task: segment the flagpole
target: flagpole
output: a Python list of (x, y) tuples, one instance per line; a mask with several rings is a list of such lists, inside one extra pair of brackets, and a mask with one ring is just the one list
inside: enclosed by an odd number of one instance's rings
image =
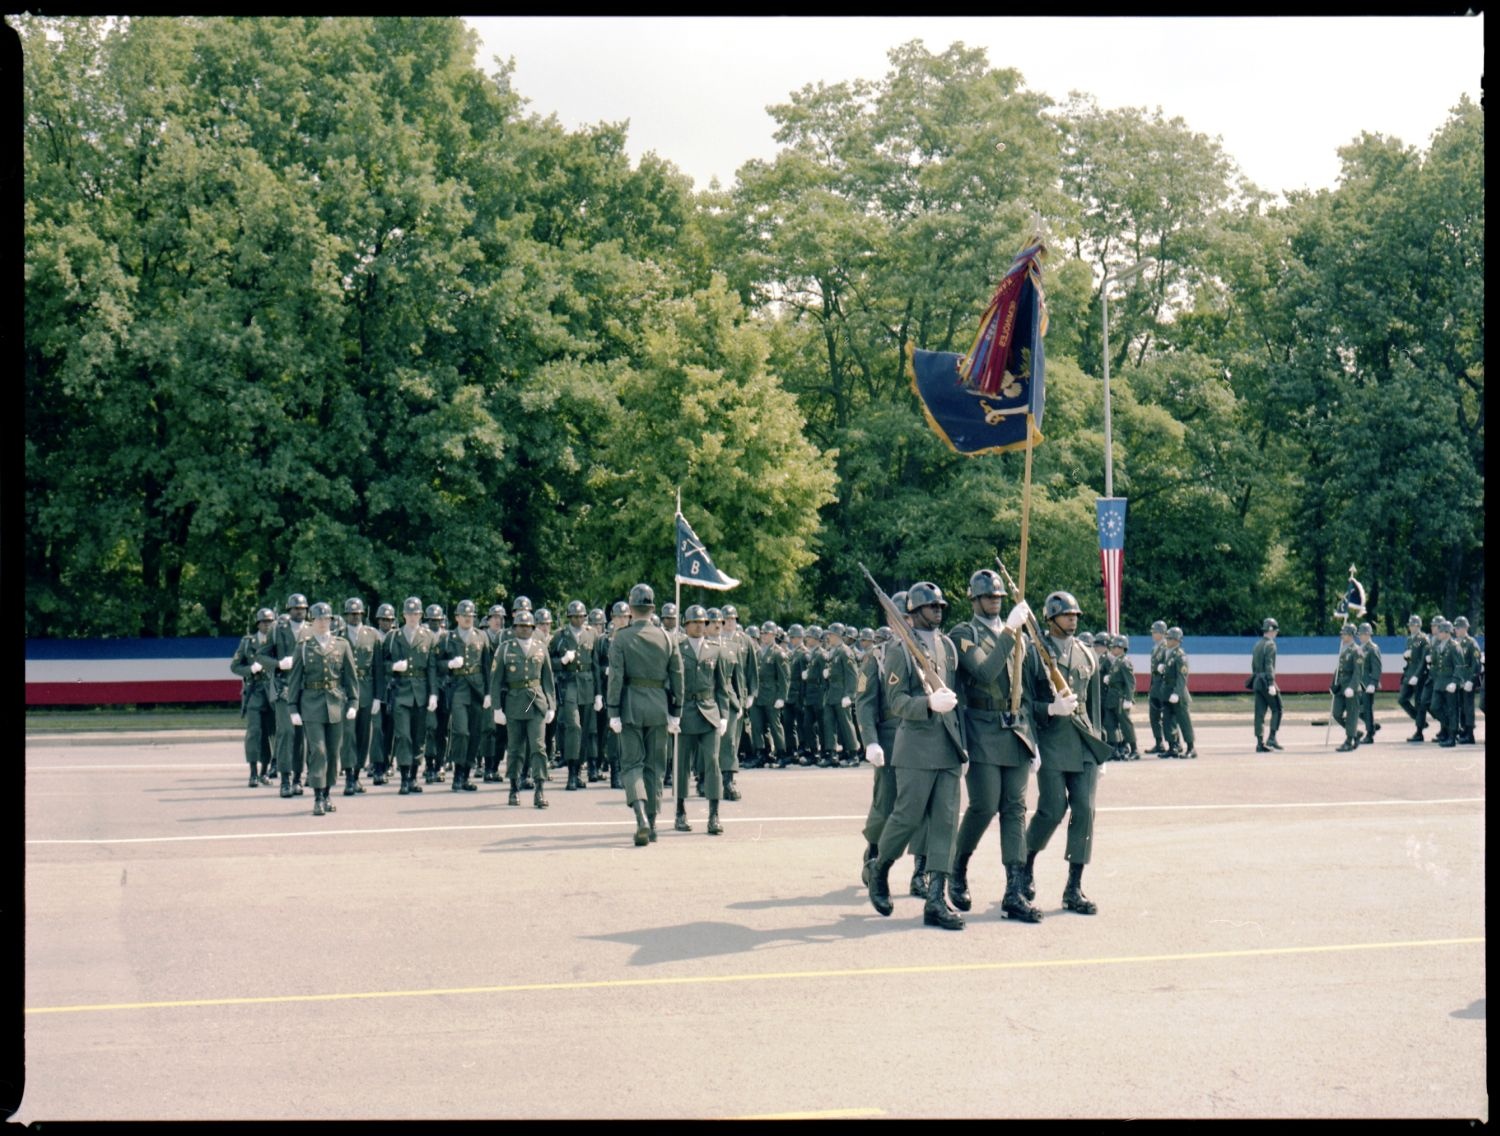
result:
[[(680, 597), (681, 593), (681, 581), (677, 571), (679, 550), (676, 546), (678, 529), (676, 517), (681, 515), (681, 491), (679, 485), (676, 490), (676, 515), (674, 515), (674, 551), (673, 555), (674, 575), (674, 601), (678, 615), (678, 627), (682, 626)], [(675, 777), (677, 769), (679, 736), (675, 733), (672, 737), (672, 750), (670, 759), (671, 771)], [(676, 791), (680, 792), (682, 787), (678, 786)], [(679, 708), (679, 715), (683, 708)]]
[[(1020, 580), (1017, 595), (1013, 597), (1013, 603), (1019, 603), (1024, 598), (1029, 542), (1029, 519), (1032, 461), (1032, 419), (1028, 410), (1026, 422), (1027, 435), (1026, 439), (1019, 564)], [(1024, 654), (1024, 644), (1022, 634), (1018, 628), (1009, 669), (1011, 682), (1011, 715), (1018, 715), (1021, 696)]]

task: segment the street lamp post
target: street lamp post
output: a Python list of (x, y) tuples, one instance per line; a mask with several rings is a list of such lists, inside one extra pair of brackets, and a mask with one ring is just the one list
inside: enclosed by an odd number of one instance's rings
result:
[(1116, 282), (1126, 283), (1134, 279), (1141, 273), (1156, 263), (1155, 258), (1148, 256), (1117, 272), (1107, 273), (1101, 285), (1102, 315), (1104, 433), (1105, 458), (1105, 498), (1114, 497), (1113, 490), (1112, 414), (1111, 407), (1108, 303), (1108, 291), (1111, 283)]

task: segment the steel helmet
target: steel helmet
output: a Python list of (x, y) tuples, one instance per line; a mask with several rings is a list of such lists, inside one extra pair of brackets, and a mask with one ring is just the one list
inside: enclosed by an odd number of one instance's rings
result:
[(477, 610), (475, 603), (471, 600), (466, 599), (461, 601), (456, 605), (455, 612), (455, 616), (476, 616)]
[(258, 623), (265, 622), (275, 622), (277, 617), (275, 612), (271, 609), (266, 607), (261, 607), (256, 613), (255, 621)]
[(1183, 638), (1183, 632), (1181, 627), (1173, 626), (1168, 628), (1165, 634), (1165, 638), (1180, 642)]
[(707, 620), (713, 622), (713, 621), (722, 622), (724, 618), (722, 609), (715, 607), (709, 607), (707, 610)]
[(589, 624), (602, 624), (607, 620), (603, 609), (595, 608), (590, 611), (588, 618)]
[(566, 616), (570, 618), (577, 616), (587, 616), (587, 610), (586, 605), (581, 601), (576, 599), (567, 603), (566, 610)]
[(444, 618), (444, 612), (442, 606), (435, 603), (427, 606), (423, 617), (428, 620), (440, 620)]
[(1470, 624), (1466, 616), (1461, 615), (1452, 620), (1452, 627), (1468, 629)]
[(419, 597), (412, 596), (406, 599), (403, 604), (403, 613), (414, 613), (421, 614), (422, 610), (422, 603)]
[(724, 619), (738, 618), (738, 609), (732, 604), (725, 604), (722, 609)]
[(1273, 630), (1279, 630), (1279, 623), (1273, 618), (1267, 617), (1263, 622), (1262, 627), (1262, 631)]
[(309, 617), (312, 619), (327, 618), (332, 618), (333, 612), (331, 606), (325, 602), (320, 602), (313, 604), (309, 611)]
[(907, 613), (908, 609), (907, 603), (908, 599), (908, 594), (906, 590), (901, 590), (894, 593), (890, 597), (898, 612)]
[(513, 617), (513, 625), (516, 627), (534, 627), (536, 622), (533, 613), (529, 610), (523, 609), (516, 612)]
[(875, 638), (878, 643), (884, 643), (888, 642), (893, 638), (893, 634), (888, 626), (883, 625), (875, 631)]
[(858, 637), (861, 642), (873, 642), (875, 639), (875, 632), (873, 628), (866, 627), (861, 629)]
[(845, 625), (838, 621), (834, 621), (828, 625), (825, 634), (836, 635), (841, 637), (845, 635), (846, 631)]
[(691, 604), (686, 609), (682, 617), (683, 623), (700, 622), (706, 622), (708, 617), (705, 608), (699, 604)]
[(1419, 614), (1413, 613), (1409, 617), (1407, 622), (1409, 626), (1415, 626), (1420, 627), (1423, 621)]
[(774, 621), (768, 620), (761, 625), (760, 630), (762, 634), (775, 634), (779, 629)]
[(983, 568), (974, 572), (969, 581), (969, 598), (976, 599), (988, 596), (994, 596), (1005, 597), (1007, 594), (1001, 579), (996, 571), (987, 568)]
[(506, 610), (503, 604), (497, 603), (490, 607), (487, 614), (491, 617), (498, 615), (503, 618), (506, 614)]
[(1129, 650), (1129, 642), (1128, 637), (1122, 634), (1118, 634), (1113, 637), (1112, 646), (1114, 647)]
[(915, 584), (907, 591), (907, 612), (912, 612), (921, 607), (935, 604), (945, 609), (948, 605), (939, 587), (934, 582), (922, 581)]
[(1085, 631), (1077, 634), (1076, 638), (1080, 644), (1086, 647), (1090, 647), (1094, 646), (1094, 636), (1090, 633)]
[(1354, 637), (1358, 631), (1353, 623), (1345, 623), (1342, 627), (1340, 632), (1341, 636)]
[(294, 593), (288, 597), (286, 606), (288, 610), (308, 607), (308, 601), (305, 595), (298, 593)]
[(661, 606), (660, 615), (663, 619), (670, 618), (678, 618), (679, 614), (678, 607), (675, 603), (668, 601)]
[(810, 638), (816, 638), (821, 639), (823, 635), (822, 629), (816, 625), (808, 625), (805, 631), (805, 637)]
[(396, 615), (393, 605), (389, 603), (381, 603), (376, 611), (375, 616), (377, 621), (387, 619), (394, 620)]
[(655, 605), (653, 589), (647, 584), (639, 583), (633, 586), (629, 594), (629, 606), (633, 608), (653, 608)]
[(543, 607), (537, 609), (534, 613), (535, 623), (539, 625), (552, 623), (552, 617), (549, 609)]
[(1055, 591), (1047, 596), (1044, 602), (1044, 619), (1049, 621), (1059, 616), (1067, 614), (1081, 614), (1080, 609), (1073, 595), (1065, 591)]
[(804, 633), (804, 627), (799, 623), (794, 623), (788, 627), (787, 632), (790, 637), (799, 638), (803, 637)]
[(1166, 623), (1162, 620), (1156, 620), (1151, 625), (1150, 630), (1152, 633), (1165, 635), (1167, 628)]
[(365, 606), (362, 600), (357, 597), (351, 597), (344, 602), (343, 607), (343, 615), (357, 614), (361, 615), (365, 614)]
[(1361, 622), (1357, 628), (1357, 633), (1363, 635), (1373, 635), (1373, 628), (1371, 624), (1367, 622)]
[(529, 598), (524, 596), (518, 596), (513, 600), (512, 607), (513, 611), (518, 612), (522, 610), (532, 611), (532, 603)]
[(612, 605), (611, 612), (611, 617), (629, 616), (629, 605), (623, 600), (617, 601)]

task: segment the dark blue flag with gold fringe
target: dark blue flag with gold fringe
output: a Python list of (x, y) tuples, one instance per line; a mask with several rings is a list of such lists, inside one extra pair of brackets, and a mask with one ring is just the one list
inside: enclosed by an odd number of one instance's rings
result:
[(1042, 441), (1041, 424), (1044, 405), (1044, 339), (1047, 317), (1040, 262), (1045, 250), (1039, 240), (1019, 254), (988, 305), (968, 355), (908, 348), (908, 376), (930, 426), (954, 452), (970, 456), (1005, 452)]

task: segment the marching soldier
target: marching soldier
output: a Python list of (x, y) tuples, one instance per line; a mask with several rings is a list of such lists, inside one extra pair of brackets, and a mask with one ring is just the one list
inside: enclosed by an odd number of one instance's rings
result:
[(1383, 663), (1379, 645), (1373, 641), (1373, 626), (1366, 621), (1358, 625), (1357, 633), (1361, 651), (1361, 671), (1358, 681), (1361, 686), (1361, 714), (1365, 727), (1363, 739), (1364, 744), (1373, 744), (1375, 734), (1380, 728), (1374, 717), (1374, 705), (1383, 669)]
[(1457, 745), (1458, 719), (1457, 695), (1460, 683), (1461, 656), (1451, 638), (1452, 624), (1439, 616), (1440, 620), (1434, 623), (1435, 637), (1429, 649), (1429, 664), (1432, 680), (1432, 712), (1439, 725), (1438, 743), (1445, 749)]
[(401, 780), (400, 794), (424, 791), (417, 779), (416, 759), (423, 753), (427, 715), (437, 707), (436, 637), (422, 622), (423, 610), (419, 597), (409, 597), (403, 604), (403, 627), (388, 634), (382, 644), (384, 658), (383, 671), (391, 677), (386, 699), (392, 708), (394, 749)]
[[(438, 669), (434, 690), (437, 700), (435, 705), (426, 712), (424, 724), (425, 783), (441, 783), (444, 779), (443, 771), (448, 749), (448, 730), (450, 714), (446, 676)], [(427, 606), (423, 616), (427, 627), (432, 635), (435, 649), (441, 644), (447, 625), (447, 617), (441, 605), (434, 603)]]
[(758, 689), (755, 659), (755, 645), (739, 625), (737, 607), (727, 603), (722, 610), (724, 623), (720, 638), (733, 649), (735, 664), (731, 671), (730, 719), (726, 733), (720, 740), (720, 768), (724, 778), (723, 800), (738, 801), (741, 795), (735, 783), (735, 775), (740, 767), (738, 755), (741, 738), (744, 732), (747, 713), (755, 702)]
[(675, 641), (681, 656), (683, 671), (683, 696), (677, 754), (675, 831), (692, 832), (686, 817), (686, 800), (689, 771), (696, 766), (704, 771), (704, 786), (709, 804), (708, 833), (713, 836), (723, 833), (718, 813), (722, 787), (718, 758), (718, 742), (729, 726), (724, 712), (728, 704), (727, 670), (724, 657), (730, 648), (705, 636), (707, 613), (701, 605), (693, 604), (686, 609), (682, 637)]
[(358, 688), (355, 716), (346, 722), (341, 747), (341, 769), (345, 777), (344, 796), (366, 792), (359, 780), (371, 747), (372, 723), (378, 722), (379, 704), (375, 697), (377, 686), (374, 670), (381, 638), (375, 629), (364, 624), (365, 605), (358, 597), (351, 597), (343, 604), (344, 624), (342, 633), (336, 632), (349, 643), (355, 666)]
[(677, 604), (670, 602), (663, 602), (660, 613), (660, 626), (676, 639), (680, 640), (683, 631), (678, 627), (679, 615)]
[(1148, 704), (1149, 720), (1154, 742), (1151, 752), (1160, 756), (1168, 756), (1168, 751), (1176, 746), (1176, 739), (1168, 734), (1164, 745), (1163, 732), (1163, 721), (1166, 715), (1168, 693), (1165, 680), (1167, 648), (1165, 640), (1167, 626), (1163, 620), (1156, 620), (1151, 624), (1152, 647), (1149, 658), (1150, 672), (1148, 692)]
[(755, 654), (758, 694), (750, 709), (752, 746), (757, 766), (764, 767), (775, 763), (779, 766), (785, 765), (786, 741), (782, 726), (782, 712), (785, 706), (790, 677), (790, 668), (786, 652), (776, 644), (777, 627), (773, 621), (767, 621), (760, 627), (760, 645)]
[(804, 684), (802, 674), (806, 666), (806, 652), (804, 646), (804, 627), (797, 622), (788, 627), (787, 653), (788, 673), (787, 691), (783, 713), (784, 723), (783, 727), (787, 745), (787, 761), (805, 765), (806, 741), (802, 726), (802, 705)]
[[(888, 635), (866, 659), (862, 668), (865, 680), (857, 701), (857, 713), (862, 735), (866, 740), (865, 757), (873, 769), (872, 798), (863, 832), (866, 844), (863, 856), (861, 882), (869, 889), (878, 858), (879, 842), (896, 801), (896, 772), (889, 759), (893, 753), (899, 720), (890, 703), (891, 686), (886, 681), (886, 657), (892, 649), (889, 628), (882, 628)], [(925, 899), (929, 882), (926, 875), (927, 824), (925, 818), (907, 843), (916, 863), (910, 889), (912, 895)], [(892, 603), (910, 626), (911, 620), (907, 610), (907, 591), (898, 591), (891, 596)], [(898, 644), (894, 650), (905, 650)]]
[[(889, 871), (925, 820), (927, 824), (928, 890), (923, 913), (923, 924), (954, 930), (964, 929), (963, 917), (948, 907), (945, 896), (948, 874), (952, 866), (960, 797), (959, 776), (968, 759), (962, 724), (957, 714), (957, 647), (940, 629), (947, 605), (937, 585), (922, 580), (908, 590), (907, 604), (918, 648), (926, 660), (914, 660), (905, 646), (891, 650), (886, 667), (890, 706), (898, 721), (891, 762), (896, 772), (896, 800), (880, 835), (869, 891), (870, 902), (883, 917), (893, 912), (889, 886)], [(939, 681), (935, 687), (923, 679), (928, 666)]]
[(306, 730), (308, 778), (315, 795), (313, 816), (335, 811), (328, 792), (337, 768), (346, 722), (355, 719), (358, 710), (359, 682), (349, 641), (331, 634), (332, 606), (321, 601), (310, 608), (311, 630), (297, 645), (288, 683), (287, 700), (294, 709), (290, 715), (292, 725)]
[[(481, 720), (480, 745), (484, 763), (482, 781), (486, 783), (497, 783), (501, 781), (498, 771), (499, 760), (505, 749), (502, 730), (495, 724), (492, 714), (483, 714)], [(503, 604), (497, 603), (489, 608), (484, 632), (489, 648), (491, 665), (506, 636), (504, 623), (506, 610)]]
[(1094, 645), (1101, 684), (1101, 721), (1102, 735), (1112, 748), (1107, 760), (1128, 760), (1128, 752), (1123, 739), (1121, 703), (1131, 693), (1122, 689), (1117, 655), (1112, 650), (1114, 637), (1107, 632), (1102, 631), (1094, 634)]
[(628, 802), (636, 816), (635, 846), (642, 846), (655, 839), (655, 820), (659, 807), (668, 733), (677, 734), (683, 687), (683, 661), (674, 639), (648, 620), (655, 606), (653, 589), (641, 582), (632, 588), (629, 599), (630, 624), (613, 635), (609, 650), (609, 673), (606, 699), (611, 731), (620, 738), (620, 771)]
[[(1257, 753), (1264, 753), (1282, 749), (1277, 740), (1277, 732), (1282, 716), (1282, 701), (1275, 680), (1276, 649), (1275, 640), (1279, 633), (1279, 623), (1273, 618), (1267, 617), (1262, 624), (1262, 636), (1252, 652), (1252, 689), (1254, 693), (1254, 733)], [(1263, 732), (1267, 711), (1270, 716), (1269, 738)]]
[(1475, 689), (1480, 683), (1482, 672), (1482, 656), (1477, 642), (1469, 633), (1469, 622), (1466, 616), (1459, 616), (1453, 621), (1454, 635), (1453, 641), (1458, 651), (1461, 662), (1456, 674), (1459, 689), (1456, 693), (1457, 701), (1457, 733), (1456, 740), (1458, 744), (1477, 744), (1474, 734), (1475, 722)]
[[(1186, 654), (1181, 645), (1183, 631), (1174, 625), (1166, 631), (1164, 642), (1167, 648), (1163, 678), (1166, 694), (1163, 718), (1163, 731), (1171, 742), (1166, 757), (1196, 759), (1195, 738), (1190, 712), (1191, 697), (1188, 686), (1189, 665)], [(1183, 748), (1178, 749), (1177, 740), (1180, 734)]]
[(272, 672), (260, 658), (276, 620), (274, 611), (264, 607), (257, 610), (255, 629), (242, 638), (231, 661), (231, 671), (242, 678), (241, 716), (246, 719), (245, 757), (249, 767), (248, 788), (269, 784), (276, 716), (271, 676)]
[(304, 595), (296, 593), (288, 597), (286, 613), (278, 619), (261, 648), (263, 666), (272, 671), (272, 693), (276, 716), (274, 761), (281, 778), (280, 797), (303, 795), (302, 779), (305, 766), (305, 740), (302, 728), (293, 724), (292, 717), (295, 708), (287, 697), (287, 686), (297, 644), (311, 632), (305, 618), (309, 603)]
[(586, 717), (593, 731), (588, 757), (588, 769), (587, 782), (592, 783), (605, 779), (602, 771), (606, 763), (606, 738), (612, 738), (613, 734), (607, 729), (607, 717), (604, 712), (603, 696), (605, 687), (607, 662), (606, 619), (603, 609), (595, 608), (589, 612), (587, 625), (594, 636), (593, 665), (592, 669), (595, 685), (592, 713)]
[(1336, 748), (1338, 753), (1355, 750), (1359, 740), (1358, 730), (1360, 697), (1359, 690), (1362, 673), (1362, 656), (1355, 640), (1356, 630), (1355, 625), (1345, 623), (1341, 630), (1340, 650), (1331, 686), (1333, 697), (1332, 718), (1345, 730), (1345, 742)]
[[(1094, 915), (1098, 906), (1081, 892), (1082, 869), (1091, 861), (1097, 779), (1109, 747), (1094, 731), (1100, 716), (1100, 681), (1092, 655), (1073, 638), (1080, 609), (1071, 593), (1060, 591), (1049, 594), (1044, 605), (1045, 634), (1037, 649), (1047, 651), (1065, 686), (1059, 692), (1040, 667), (1035, 675), (1031, 713), (1040, 756), (1038, 805), (1026, 833), (1027, 856), (1022, 890), (1028, 899), (1034, 898), (1034, 860), (1060, 824), (1065, 811), (1070, 814), (1066, 846), (1069, 876), (1062, 898), (1063, 907), (1081, 914)], [(1181, 631), (1173, 627), (1166, 632), (1166, 642), (1180, 637)], [(1163, 720), (1163, 731), (1170, 736), (1168, 722)]]
[(518, 606), (512, 615), (513, 634), (493, 660), (490, 689), (494, 722), (507, 728), (507, 775), (510, 785), (508, 805), (517, 807), (524, 766), (529, 766), (534, 786), (533, 806), (539, 809), (550, 807), (544, 796), (545, 769), (544, 727), (555, 718), (550, 692), (555, 689), (550, 655), (546, 643), (534, 634), (536, 623), (534, 612)]
[[(1006, 885), (1001, 905), (1005, 917), (1037, 923), (1042, 914), (1024, 897), (1026, 788), (1038, 752), (1025, 691), (1036, 684), (1039, 659), (1023, 645), (1021, 630), (1031, 612), (1023, 600), (1017, 602), (1003, 622), (999, 613), (1006, 590), (997, 572), (987, 568), (976, 571), (968, 583), (973, 617), (953, 628), (952, 639), (958, 653), (965, 732), (970, 760), (965, 777), (969, 802), (957, 834), (950, 897), (959, 911), (970, 911), (972, 901), (968, 885), (968, 865), (990, 823), (998, 814), (1000, 842)], [(1013, 700), (1013, 689), (1022, 696)]]
[(550, 640), (549, 649), (557, 682), (558, 721), (563, 759), (568, 771), (566, 791), (587, 789), (587, 784), (580, 776), (580, 765), (584, 756), (588, 756), (590, 772), (594, 764), (591, 753), (586, 754), (597, 685), (595, 674), (595, 634), (586, 627), (587, 607), (581, 600), (569, 601), (565, 611), (566, 624)]
[(805, 629), (803, 664), (800, 674), (802, 679), (803, 733), (808, 752), (808, 763), (823, 767), (830, 766), (833, 741), (824, 734), (822, 716), (825, 686), (823, 671), (826, 657), (822, 648), (823, 631), (818, 625), (810, 625)]
[[(555, 714), (558, 703), (556, 689), (549, 689), (547, 693), (554, 710), (554, 718), (543, 726), (544, 780), (551, 782), (550, 770), (560, 764), (558, 731), (559, 727)], [(554, 633), (552, 615), (547, 607), (539, 607), (534, 610), (535, 623), (534, 636), (542, 645), (549, 647)], [(556, 674), (555, 667), (553, 672), (555, 680)]]
[(385, 663), (384, 642), (393, 629), (395, 621), (395, 609), (390, 603), (381, 603), (376, 610), (375, 622), (378, 644), (372, 667), (375, 682), (371, 705), (372, 722), (370, 744), (370, 760), (373, 773), (372, 782), (376, 787), (386, 784), (393, 746), (393, 717), (391, 705), (381, 697), (389, 685), (389, 675), (384, 672)]
[(1427, 725), (1426, 703), (1420, 698), (1427, 678), (1426, 670), (1429, 642), (1427, 635), (1423, 632), (1421, 617), (1414, 613), (1408, 618), (1408, 636), (1403, 656), (1404, 664), (1399, 705), (1413, 720), (1416, 732), (1406, 741), (1418, 743), (1425, 741), (1424, 732)]
[(456, 627), (443, 635), (436, 654), (441, 673), (446, 673), (448, 687), (450, 736), (449, 747), (453, 770), (452, 791), (478, 791), (471, 779), (471, 768), (478, 751), (485, 712), (492, 704), (489, 682), (492, 658), (488, 637), (474, 626), (477, 608), (473, 601), (464, 599), (455, 608)]
[(855, 734), (852, 709), (854, 697), (857, 693), (858, 675), (852, 652), (844, 641), (847, 630), (842, 623), (835, 622), (828, 627), (823, 674), (825, 683), (823, 717), (824, 734), (832, 751), (830, 765), (858, 764), (860, 754)]
[(1136, 691), (1136, 677), (1133, 665), (1128, 657), (1129, 639), (1121, 634), (1113, 636), (1112, 649), (1114, 660), (1112, 684), (1117, 702), (1117, 725), (1121, 733), (1124, 757), (1129, 760), (1139, 760), (1140, 753), (1132, 719), (1130, 715)]

